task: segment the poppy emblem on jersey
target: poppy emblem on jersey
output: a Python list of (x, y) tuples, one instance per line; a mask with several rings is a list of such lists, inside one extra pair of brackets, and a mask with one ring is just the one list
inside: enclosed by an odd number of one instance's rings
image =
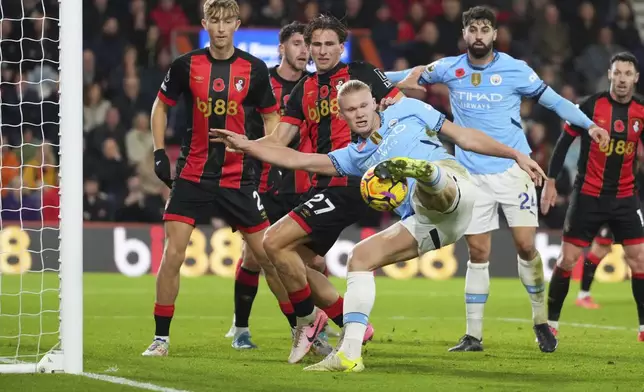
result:
[(245, 78), (237, 76), (234, 79), (234, 83), (235, 89), (239, 92), (241, 92), (244, 88), (246, 83)]
[(327, 98), (329, 94), (329, 88), (327, 85), (322, 85), (319, 91), (320, 97), (322, 99), (323, 99)]
[(366, 145), (367, 141), (365, 140), (363, 141), (357, 146), (357, 150), (361, 152), (363, 150)]
[(465, 70), (462, 68), (458, 68), (455, 72), (455, 76), (458, 78), (460, 78), (464, 76), (465, 74)]
[(632, 130), (636, 133), (639, 133), (642, 129), (644, 125), (644, 120), (643, 120), (639, 118), (632, 118), (630, 121), (630, 126)]
[(286, 106), (290, 97), (290, 94), (288, 94), (283, 97), (283, 106)]
[(490, 82), (491, 84), (496, 86), (500, 85), (502, 81), (502, 77), (500, 75), (496, 74), (495, 74), (490, 77)]
[(616, 120), (613, 125), (613, 129), (617, 132), (622, 132), (625, 130), (625, 126), (622, 120)]
[(481, 74), (479, 73), (473, 73), (471, 76), (471, 81), (472, 85), (476, 87), (477, 86), (481, 83)]
[(223, 80), (224, 79), (218, 78), (213, 81), (213, 90), (216, 92), (220, 92), (224, 91), (225, 87), (225, 84)]

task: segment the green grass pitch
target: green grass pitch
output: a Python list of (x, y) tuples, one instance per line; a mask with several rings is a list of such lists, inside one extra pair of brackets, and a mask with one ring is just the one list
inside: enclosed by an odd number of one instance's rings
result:
[[(145, 358), (140, 355), (150, 342), (154, 331), (152, 312), (154, 297), (154, 277), (133, 278), (106, 274), (86, 274), (84, 280), (84, 363), (86, 372), (105, 374), (174, 389), (193, 391), (486, 391), (644, 391), (642, 356), (644, 344), (636, 341), (636, 314), (629, 283), (595, 284), (595, 297), (602, 306), (600, 310), (583, 310), (573, 305), (578, 285), (573, 283), (563, 314), (559, 349), (553, 354), (543, 354), (537, 348), (529, 319), (531, 314), (528, 297), (518, 279), (493, 279), (485, 320), (485, 351), (481, 353), (448, 353), (447, 349), (464, 333), (463, 279), (436, 281), (417, 279), (403, 281), (377, 277), (377, 301), (371, 318), (377, 332), (364, 357), (366, 372), (359, 374), (331, 374), (302, 372), (303, 366), (321, 358), (308, 355), (303, 364), (290, 365), (285, 362), (290, 349), (290, 333), (275, 301), (263, 281), (253, 310), (251, 329), (258, 351), (236, 352), (224, 336), (231, 324), (233, 280), (215, 277), (183, 278), (172, 329), (170, 356), (166, 358)], [(56, 315), (52, 313), (42, 317), (25, 316), (20, 319), (5, 316), (21, 309), (24, 315), (56, 308), (57, 293), (34, 294), (10, 295), (20, 289), (37, 293), (44, 287), (56, 287), (57, 275), (30, 274), (23, 276), (0, 276), (0, 335), (5, 336), (21, 331), (24, 335), (57, 331)], [(138, 389), (77, 376), (59, 375), (1, 375), (0, 391), (133, 391)], [(0, 357), (15, 356), (17, 340), (0, 339)], [(37, 337), (22, 337), (19, 354), (32, 354), (39, 341)], [(48, 349), (55, 340), (54, 334), (40, 338), (41, 348)], [(333, 279), (341, 293), (345, 291), (345, 281)]]

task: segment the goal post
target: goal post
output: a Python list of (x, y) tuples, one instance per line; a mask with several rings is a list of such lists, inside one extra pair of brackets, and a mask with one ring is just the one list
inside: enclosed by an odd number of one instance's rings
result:
[(82, 113), (83, 103), (82, 30), (82, 2), (77, 0), (59, 0), (60, 22), (60, 133), (61, 137), (60, 148), (60, 184), (61, 194), (60, 211), (61, 215), (60, 228), (61, 329), (62, 370), (67, 373), (78, 374), (83, 372), (83, 163), (83, 120)]
[[(58, 373), (79, 374), (83, 372), (83, 96), (82, 39), (82, 0), (58, 0), (58, 9), (52, 9), (56, 2), (42, 0), (38, 2), (18, 0), (6, 2), (0, 0), (0, 22), (8, 22), (16, 27), (11, 37), (0, 36), (0, 40), (17, 42), (21, 49), (19, 61), (0, 56), (0, 87), (8, 87), (18, 92), (12, 102), (11, 96), (0, 96), (0, 154), (9, 151), (20, 159), (10, 167), (7, 159), (0, 155), (0, 168), (15, 172), (12, 181), (0, 182), (3, 197), (7, 194), (12, 194), (0, 204), (0, 214), (15, 217), (8, 222), (0, 219), (0, 373)], [(45, 195), (49, 190), (59, 195), (59, 221), (52, 223), (45, 220)], [(48, 24), (50, 30), (40, 27), (42, 33), (28, 36), (23, 26), (27, 22), (35, 25)], [(46, 171), (57, 167), (58, 179), (53, 185), (45, 181)], [(46, 58), (46, 45), (58, 50), (58, 63)], [(14, 79), (3, 80), (5, 68), (13, 71)], [(58, 158), (47, 159), (47, 152), (58, 149)], [(53, 107), (57, 107), (58, 116), (44, 113)], [(28, 152), (35, 152), (36, 162), (27, 160)], [(25, 45), (30, 45), (38, 55), (24, 51)], [(56, 35), (48, 36), (46, 31), (56, 31)], [(37, 178), (34, 184), (27, 178)], [(10, 119), (5, 113), (15, 114)]]

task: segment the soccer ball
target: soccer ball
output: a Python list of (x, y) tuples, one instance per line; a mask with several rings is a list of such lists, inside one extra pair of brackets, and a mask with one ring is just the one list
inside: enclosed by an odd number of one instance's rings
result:
[(361, 180), (360, 189), (363, 200), (372, 208), (378, 211), (390, 211), (400, 206), (406, 198), (408, 191), (407, 181), (404, 179), (401, 181), (395, 181), (391, 179), (380, 179), (374, 173), (374, 166), (364, 174)]

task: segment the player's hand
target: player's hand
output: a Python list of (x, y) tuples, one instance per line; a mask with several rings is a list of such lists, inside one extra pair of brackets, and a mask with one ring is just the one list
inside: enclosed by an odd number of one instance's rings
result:
[(604, 129), (594, 124), (589, 128), (588, 132), (591, 138), (602, 147), (605, 148), (610, 141), (610, 137), (608, 132)]
[(417, 90), (422, 91), (426, 91), (425, 87), (419, 84), (419, 80), (425, 70), (425, 66), (418, 66), (413, 68), (411, 72), (407, 76), (407, 77), (398, 83), (397, 86), (400, 89)]
[(379, 111), (381, 112), (387, 109), (388, 107), (393, 105), (397, 101), (393, 98), (395, 97), (388, 97), (382, 99), (379, 105)]
[(550, 208), (555, 206), (558, 197), (557, 192), (555, 185), (555, 179), (549, 178), (545, 181), (541, 196), (541, 201), (540, 205), (542, 213), (545, 215), (548, 213)]
[(209, 134), (211, 142), (215, 142), (224, 143), (228, 150), (235, 152), (243, 152), (250, 147), (251, 143), (245, 135), (237, 133), (224, 129), (210, 129)]
[(171, 169), (169, 159), (164, 149), (158, 149), (154, 151), (154, 169), (155, 173), (159, 179), (165, 183), (168, 188), (172, 187)]
[(532, 180), (536, 186), (542, 186), (543, 181), (548, 178), (540, 166), (526, 154), (519, 153), (516, 159), (515, 159), (520, 168), (527, 172)]

